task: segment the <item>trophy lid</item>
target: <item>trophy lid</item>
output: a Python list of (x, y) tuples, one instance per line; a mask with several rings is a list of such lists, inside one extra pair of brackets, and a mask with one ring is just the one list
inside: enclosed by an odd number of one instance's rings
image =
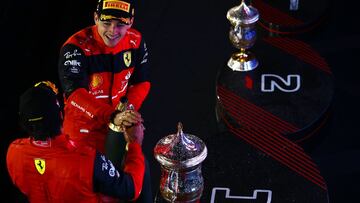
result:
[(231, 8), (227, 13), (227, 18), (233, 26), (236, 26), (240, 24), (251, 24), (256, 22), (259, 18), (259, 14), (258, 10), (250, 5), (251, 6), (247, 6), (244, 0), (242, 0), (241, 4), (238, 6)]
[(198, 165), (206, 158), (207, 154), (207, 149), (203, 141), (194, 135), (184, 133), (182, 124), (179, 121), (178, 126), (178, 131), (176, 134), (172, 134), (164, 137), (158, 141), (154, 149), (154, 153), (155, 157), (160, 163), (162, 165), (166, 167), (179, 169), (183, 169)]

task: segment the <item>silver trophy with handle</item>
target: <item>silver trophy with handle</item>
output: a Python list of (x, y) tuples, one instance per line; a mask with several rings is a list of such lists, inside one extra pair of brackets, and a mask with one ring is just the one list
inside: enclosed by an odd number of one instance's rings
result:
[(257, 37), (256, 28), (256, 23), (259, 19), (259, 15), (258, 10), (250, 5), (247, 5), (244, 0), (242, 0), (240, 5), (234, 7), (227, 11), (227, 18), (230, 22), (232, 26), (230, 29), (229, 36), (230, 40), (234, 47), (240, 50), (239, 52), (232, 54), (231, 58), (229, 59), (227, 64), (232, 70), (237, 71), (250, 71), (254, 69), (259, 65), (258, 61), (252, 52), (251, 53), (248, 49), (254, 45)]

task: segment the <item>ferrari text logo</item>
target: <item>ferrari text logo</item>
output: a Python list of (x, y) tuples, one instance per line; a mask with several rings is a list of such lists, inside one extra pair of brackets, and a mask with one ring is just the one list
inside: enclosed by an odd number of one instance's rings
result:
[(44, 159), (36, 158), (35, 157), (34, 162), (35, 166), (38, 172), (42, 175), (44, 174), (45, 170), (45, 165), (46, 167), (45, 161)]
[(127, 67), (129, 67), (131, 63), (131, 51), (126, 51), (123, 56), (124, 62)]

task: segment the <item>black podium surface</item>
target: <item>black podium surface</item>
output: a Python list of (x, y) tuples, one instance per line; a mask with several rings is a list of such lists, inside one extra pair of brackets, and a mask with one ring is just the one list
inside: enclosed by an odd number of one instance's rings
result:
[(258, 59), (260, 66), (252, 71), (246, 72), (234, 71), (225, 65), (219, 71), (217, 81), (218, 111), (224, 119), (228, 120), (233, 127), (245, 129), (252, 133), (260, 133), (265, 132), (278, 134), (283, 136), (292, 141), (300, 143), (312, 136), (327, 119), (331, 109), (331, 104), (333, 96), (333, 77), (331, 71), (326, 62), (317, 52), (304, 42), (295, 39), (276, 37), (266, 37), (259, 40), (252, 51)]
[[(224, 133), (216, 137), (209, 138), (206, 141), (209, 151), (208, 157), (203, 164), (203, 173), (205, 185), (204, 191), (201, 202), (224, 202), (259, 203), (282, 202), (318, 202), (316, 203), (328, 202), (327, 191), (325, 181), (320, 175), (316, 167), (308, 156), (298, 147), (289, 143), (278, 146), (272, 146), (271, 143), (265, 143), (262, 137), (254, 135), (246, 135), (239, 130), (234, 128), (229, 128), (230, 132)], [(233, 158), (224, 158), (225, 156)]]
[[(259, 60), (259, 65), (256, 69), (246, 72), (234, 71), (225, 65), (219, 69), (216, 82), (216, 89), (217, 101), (216, 108), (218, 123), (221, 133), (203, 138), (208, 150), (208, 156), (202, 164), (202, 171), (204, 179), (204, 190), (200, 202), (257, 202), (300, 202), (298, 203), (309, 202), (325, 203), (329, 202), (326, 182), (317, 166), (312, 159), (302, 147), (304, 143), (311, 142), (313, 138), (326, 122), (331, 110), (333, 95), (333, 75), (326, 61), (310, 46), (299, 40), (281, 37), (264, 37), (259, 39), (251, 50)], [(156, 202), (165, 202), (157, 192)]]
[(330, 4), (329, 0), (319, 0), (315, 1), (297, 0), (252, 0), (251, 3), (254, 7), (258, 9), (260, 16), (259, 25), (265, 29), (273, 33), (284, 35), (288, 35), (299, 34), (303, 33), (308, 32), (314, 29), (324, 22), (324, 20), (328, 17), (328, 13), (330, 8)]
[[(312, 137), (324, 125), (330, 113), (333, 96), (333, 78), (332, 73), (326, 62), (317, 52), (304, 42), (294, 39), (279, 37), (266, 37), (258, 40), (252, 51), (259, 61), (259, 65), (256, 69), (246, 72), (234, 71), (225, 65), (220, 68), (216, 83), (217, 103), (216, 109), (219, 123), (224, 129), (224, 133), (216, 137), (210, 138), (206, 142), (209, 147), (209, 158), (204, 165), (204, 176), (208, 183), (204, 194), (206, 201), (217, 202), (229, 202), (242, 199), (246, 202), (296, 202), (328, 202), (327, 188), (326, 183), (315, 163), (302, 147), (303, 143), (310, 142)], [(223, 155), (233, 157), (235, 159), (222, 159)], [(227, 147), (217, 147), (221, 144)]]
[[(297, 148), (298, 157), (293, 157), (300, 164), (294, 165), (292, 160), (286, 160), (287, 164), (258, 149), (258, 146), (251, 144), (246, 140), (239, 136), (237, 129), (230, 129), (230, 131), (211, 137), (205, 139), (209, 151), (208, 156), (202, 164), (202, 172), (204, 180), (204, 190), (200, 202), (219, 203), (261, 203), (284, 202), (297, 202), (302, 203), (306, 202), (327, 203), (328, 201), (327, 188), (324, 180), (319, 174), (319, 172), (308, 156), (304, 154), (300, 148)], [(291, 150), (283, 149), (272, 149), (275, 151), (283, 151), (279, 158), (284, 160)], [(159, 203), (167, 203), (157, 191), (154, 202)], [(303, 177), (311, 177), (311, 180)]]

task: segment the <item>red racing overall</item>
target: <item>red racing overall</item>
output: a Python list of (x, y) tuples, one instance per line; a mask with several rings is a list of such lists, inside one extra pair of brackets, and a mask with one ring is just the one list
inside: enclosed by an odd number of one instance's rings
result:
[[(115, 193), (122, 194), (134, 187), (134, 200), (138, 197), (141, 191), (144, 171), (144, 158), (141, 150), (141, 146), (137, 143), (130, 143), (128, 154), (125, 160), (125, 165), (124, 172), (113, 170), (105, 160), (94, 165), (95, 156), (98, 156), (95, 149), (85, 146), (76, 146), (64, 135), (60, 135), (46, 141), (35, 141), (31, 138), (18, 139), (11, 143), (8, 149), (7, 156), (7, 165), (8, 171), (13, 183), (25, 194), (30, 202), (101, 202), (100, 193), (94, 193), (94, 176), (99, 177), (109, 176), (100, 181), (108, 181), (111, 189), (117, 188)], [(130, 184), (124, 181), (126, 174), (130, 175), (132, 180)], [(119, 177), (106, 175), (112, 170), (114, 174), (121, 174)], [(99, 172), (104, 174), (99, 176), (94, 175), (94, 168)], [(121, 184), (126, 185), (124, 188)], [(105, 166), (107, 170), (103, 170)], [(95, 180), (99, 181), (98, 177)]]
[(30, 202), (98, 202), (98, 195), (93, 192), (93, 173), (95, 154), (95, 150), (88, 147), (81, 148), (81, 153), (77, 152), (71, 152), (64, 139), (64, 136), (60, 136), (50, 142), (33, 142), (30, 138), (24, 139), (19, 139), (13, 142), (8, 149), (7, 160), (8, 171), (14, 183), (28, 198)]
[(95, 26), (91, 26), (76, 33), (65, 42), (60, 52), (59, 69), (60, 82), (66, 97), (65, 101), (64, 132), (70, 135), (72, 140), (95, 147), (102, 152), (104, 152), (104, 142), (108, 127), (110, 116), (122, 96), (126, 95), (128, 99), (129, 103), (133, 104), (136, 111), (140, 108), (149, 91), (150, 87), (148, 72), (148, 54), (146, 46), (141, 34), (131, 27), (116, 46), (111, 48), (106, 46), (99, 35)]

